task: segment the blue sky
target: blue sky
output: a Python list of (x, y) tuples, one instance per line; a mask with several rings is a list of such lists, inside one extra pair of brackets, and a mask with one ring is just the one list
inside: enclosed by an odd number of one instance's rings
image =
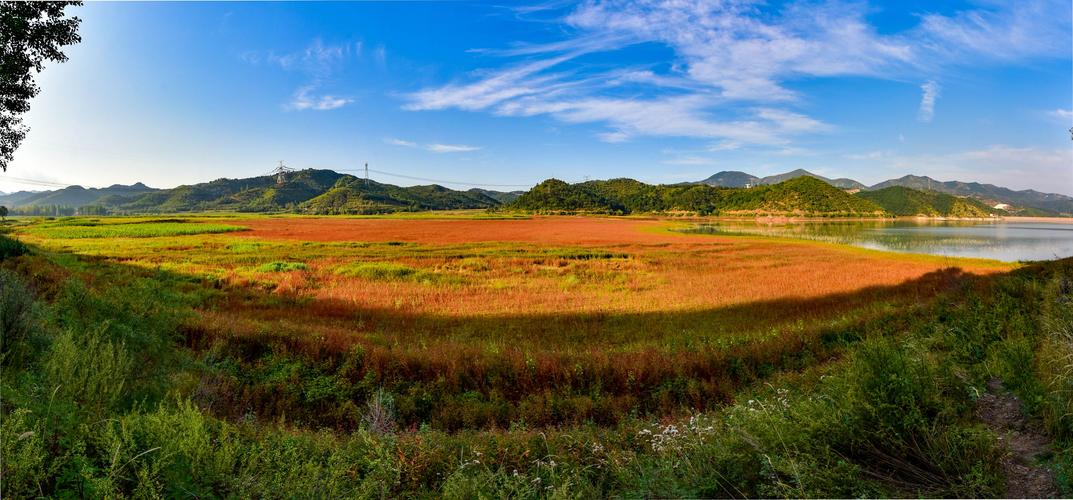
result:
[[(631, 177), (650, 182), (698, 180), (725, 169), (768, 175), (798, 168), (869, 183), (911, 174), (1073, 194), (1073, 41), (1069, 0), (976, 1), (768, 2), (734, 1), (552, 2), (538, 4), (443, 2), (332, 3), (92, 3), (69, 10), (82, 17), (82, 43), (68, 49), (69, 62), (48, 66), (37, 79), (43, 90), (25, 119), (32, 129), (7, 174), (0, 174), (0, 191), (33, 188), (12, 178), (98, 186), (139, 181), (158, 187), (262, 174), (282, 159), (296, 168), (355, 169), (367, 161), (372, 169), (417, 177), (506, 186), (528, 186), (551, 176), (574, 182), (589, 178)], [(406, 185), (419, 182), (375, 173), (376, 180)]]

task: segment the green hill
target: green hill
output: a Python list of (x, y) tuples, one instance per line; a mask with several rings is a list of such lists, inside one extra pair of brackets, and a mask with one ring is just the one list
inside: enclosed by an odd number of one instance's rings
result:
[[(222, 178), (209, 182), (146, 192), (131, 191), (110, 193), (100, 197), (81, 197), (113, 213), (159, 213), (219, 210), (224, 211), (255, 212), (286, 211), (319, 214), (345, 214), (380, 213), (415, 210), (476, 209), (500, 206), (500, 202), (477, 190), (466, 192), (451, 190), (437, 185), (404, 187), (361, 180), (353, 176), (326, 170), (307, 169), (287, 174), (282, 183), (276, 176), (263, 176), (241, 179)], [(72, 202), (67, 206), (81, 206), (85, 204)]]
[(894, 186), (899, 186), (922, 190), (935, 191), (961, 197), (970, 197), (987, 202), (1002, 202), (1017, 207), (1016, 215), (1066, 216), (1073, 215), (1073, 197), (1054, 193), (1044, 193), (1033, 190), (1016, 191), (1003, 187), (975, 182), (945, 181), (938, 181), (925, 176), (907, 175), (897, 179), (893, 179), (871, 186), (872, 191)]
[(436, 185), (402, 187), (370, 181), (349, 176), (343, 176), (327, 191), (299, 205), (299, 211), (317, 214), (370, 214), (403, 211), (492, 208), (500, 205), (500, 202), (480, 192), (474, 191), (456, 191)]
[(973, 218), (986, 217), (1000, 212), (975, 199), (958, 197), (947, 194), (931, 191), (922, 191), (900, 186), (893, 186), (873, 191), (864, 191), (857, 193), (858, 197), (874, 202), (890, 214), (898, 216), (914, 216), (919, 215), (928, 216)]
[(664, 212), (687, 212), (701, 214), (770, 214), (867, 216), (883, 214), (883, 210), (871, 201), (853, 196), (821, 180), (810, 177), (797, 177), (781, 183), (745, 189), (715, 187), (702, 184), (682, 185), (651, 185), (630, 179), (618, 179), (571, 184), (555, 179), (544, 181), (511, 204), (513, 208), (538, 212), (582, 212), (620, 214)]

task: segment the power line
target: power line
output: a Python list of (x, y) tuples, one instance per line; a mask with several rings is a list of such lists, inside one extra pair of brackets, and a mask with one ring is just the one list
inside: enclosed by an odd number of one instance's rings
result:
[(0, 180), (10, 180), (17, 183), (43, 186), (50, 187), (58, 187), (63, 188), (73, 185), (58, 182), (21, 178), (8, 176), (4, 176), (0, 177)]
[[(441, 184), (447, 184), (469, 186), (507, 187), (519, 187), (524, 188), (531, 187), (531, 184), (493, 184), (478, 182), (471, 182), (453, 181), (433, 179), (406, 175), (371, 169), (366, 170), (369, 172), (395, 177)], [(362, 173), (367, 169), (332, 169), (339, 172), (355, 172)]]

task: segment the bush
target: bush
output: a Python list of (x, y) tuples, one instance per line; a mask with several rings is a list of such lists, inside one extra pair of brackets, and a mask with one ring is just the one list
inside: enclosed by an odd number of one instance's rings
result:
[(18, 240), (4, 235), (0, 235), (0, 261), (8, 258), (21, 256), (29, 252), (29, 250), (27, 246)]
[(308, 265), (300, 262), (283, 262), (277, 261), (264, 264), (256, 268), (257, 271), (266, 273), (277, 272), (286, 272), (306, 270)]
[(114, 343), (105, 337), (102, 328), (95, 331), (89, 331), (78, 334), (69, 330), (57, 337), (47, 357), (44, 368), (49, 384), (65, 396), (77, 402), (82, 409), (95, 416), (102, 416), (115, 407), (124, 395), (127, 379), (132, 376), (133, 361), (121, 343)]
[(337, 273), (347, 276), (357, 277), (369, 280), (380, 281), (397, 281), (415, 279), (419, 273), (417, 269), (403, 265), (392, 263), (372, 262), (370, 263), (360, 263), (349, 265), (340, 269)]
[(0, 361), (5, 362), (18, 357), (27, 350), (28, 346), (27, 342), (32, 332), (31, 317), (33, 302), (30, 292), (15, 273), (0, 268)]

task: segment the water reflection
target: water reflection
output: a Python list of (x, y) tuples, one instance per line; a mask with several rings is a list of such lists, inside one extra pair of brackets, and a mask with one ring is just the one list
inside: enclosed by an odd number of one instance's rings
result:
[(820, 221), (771, 223), (759, 221), (722, 221), (698, 225), (686, 232), (722, 234), (743, 234), (798, 238), (859, 246), (872, 249), (912, 253), (922, 253), (955, 257), (969, 257), (1013, 261), (1046, 260), (1073, 256), (1073, 224), (1038, 222), (1007, 222), (898, 220), (894, 221)]

